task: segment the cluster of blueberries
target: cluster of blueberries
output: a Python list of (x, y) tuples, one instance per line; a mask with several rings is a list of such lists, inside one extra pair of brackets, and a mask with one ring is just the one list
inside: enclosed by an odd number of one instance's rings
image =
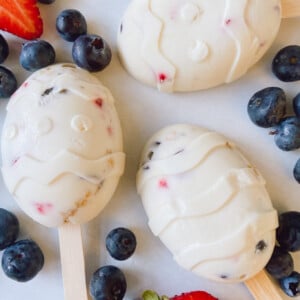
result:
[[(267, 87), (255, 93), (249, 100), (247, 108), (248, 114), (253, 123), (264, 128), (272, 128), (270, 134), (274, 135), (275, 144), (282, 150), (287, 151), (295, 150), (300, 148), (300, 93), (295, 96), (292, 102), (294, 115), (286, 115), (288, 102), (284, 90), (278, 87)], [(284, 48), (279, 51), (274, 58), (272, 64), (272, 72), (282, 81), (288, 82), (300, 80), (300, 46), (292, 45)], [(296, 163), (293, 170), (294, 177), (300, 184), (300, 158)]]
[[(69, 42), (73, 42), (72, 51), (72, 56), (74, 63), (80, 67), (92, 72), (100, 71), (107, 67), (111, 60), (112, 56), (111, 48), (108, 44), (101, 36), (94, 34), (87, 34), (87, 23), (85, 18), (79, 10), (71, 9), (65, 9), (56, 17), (56, 30), (63, 39)], [(40, 39), (25, 42), (22, 47), (19, 59), (20, 65), (25, 69), (32, 72), (52, 64), (55, 62), (56, 56), (55, 50), (50, 42)], [(5, 98), (10, 97), (17, 88), (17, 81), (15, 76), (10, 70), (3, 66), (0, 66), (0, 97)], [(0, 63), (3, 63), (9, 55), (9, 47), (7, 42), (4, 37), (0, 35)], [(41, 0), (42, 3), (49, 4), (53, 2), (48, 0)]]
[(300, 250), (300, 212), (292, 211), (282, 213), (279, 217), (279, 226), (277, 229), (276, 234), (277, 244), (275, 248), (271, 258), (266, 267), (266, 269), (271, 276), (278, 280), (279, 284), (282, 289), (288, 296), (294, 297), (300, 295), (300, 273), (294, 270), (294, 264), (292, 256), (289, 252), (295, 252)]

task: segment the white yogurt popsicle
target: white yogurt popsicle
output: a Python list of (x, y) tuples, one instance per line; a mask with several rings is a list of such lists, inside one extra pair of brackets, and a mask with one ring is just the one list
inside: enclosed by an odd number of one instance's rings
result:
[(244, 281), (252, 277), (262, 270), (272, 254), (275, 242), (275, 230), (278, 224), (277, 212), (273, 207), (265, 186), (265, 182), (261, 174), (253, 167), (232, 142), (216, 132), (212, 132), (194, 125), (186, 124), (179, 124), (167, 127), (154, 134), (147, 143), (142, 154), (140, 166), (137, 176), (137, 189), (149, 220), (149, 225), (154, 234), (159, 237), (170, 251), (179, 265), (186, 269), (191, 270), (198, 275), (219, 281), (228, 282), (235, 282)]
[(209, 1), (201, 0), (133, 0), (124, 14), (118, 37), (118, 43), (120, 58), (126, 70), (139, 81), (165, 92), (180, 92), (201, 90), (209, 88), (236, 80), (246, 73), (248, 69), (260, 59), (270, 46), (277, 35), (281, 21), (281, 4), (280, 0), (253, 1), (249, 0), (213, 0)]
[(123, 145), (120, 123), (114, 104), (114, 100), (109, 90), (100, 83), (98, 79), (86, 71), (71, 64), (58, 64), (43, 69), (36, 72), (27, 79), (11, 98), (7, 106), (7, 114), (4, 124), (1, 144), (3, 165), (2, 172), (5, 183), (8, 189), (25, 213), (41, 224), (52, 227), (58, 227), (66, 223), (80, 224), (88, 221), (97, 216), (111, 198), (117, 186), (120, 177), (124, 169), (125, 156), (122, 149)]

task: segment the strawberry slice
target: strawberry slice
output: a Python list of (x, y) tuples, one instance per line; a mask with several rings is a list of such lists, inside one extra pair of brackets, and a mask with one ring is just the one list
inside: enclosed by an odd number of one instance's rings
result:
[(204, 291), (193, 291), (185, 293), (171, 297), (164, 296), (160, 297), (155, 291), (151, 290), (145, 290), (142, 296), (143, 300), (219, 300), (210, 294)]
[(43, 32), (43, 23), (38, 6), (36, 0), (0, 0), (0, 29), (11, 33), (19, 37), (29, 40), (35, 39), (41, 36)]

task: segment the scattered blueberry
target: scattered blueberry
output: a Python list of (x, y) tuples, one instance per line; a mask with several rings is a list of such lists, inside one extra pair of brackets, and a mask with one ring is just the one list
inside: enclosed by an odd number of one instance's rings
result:
[(120, 269), (116, 267), (111, 265), (107, 265), (100, 268), (96, 270), (92, 276), (89, 287), (90, 294), (94, 300), (122, 300), (125, 294), (127, 287), (126, 279), (124, 273)]
[(275, 142), (276, 144), (281, 150), (288, 151), (294, 150), (300, 148), (300, 118), (293, 116), (289, 117), (287, 117), (281, 120), (279, 124), (275, 127), (275, 131), (271, 133), (275, 134)]
[(274, 278), (279, 279), (290, 275), (294, 270), (294, 264), (293, 259), (290, 253), (287, 251), (277, 246), (275, 246), (273, 253), (269, 261), (266, 266), (266, 269), (270, 275), (272, 275)]
[(277, 87), (269, 87), (261, 90), (257, 92), (253, 95), (249, 101), (247, 109), (249, 116), (253, 123), (261, 127), (267, 128), (275, 125), (279, 123), (279, 122), (284, 116), (286, 112), (286, 97), (285, 93), (281, 88)]
[(294, 211), (289, 211), (283, 213), (279, 215), (279, 226), (276, 231), (276, 237), (279, 244), (281, 248), (285, 249), (287, 251), (296, 251), (300, 250), (300, 212)]
[(0, 34), (0, 63), (3, 63), (5, 61), (9, 54), (9, 47), (7, 42), (5, 38)]
[(46, 41), (44, 40), (35, 40), (33, 41), (29, 41), (24, 44), (23, 45), (20, 56), (20, 63), (22, 67), (29, 71), (34, 71), (52, 64), (55, 62), (55, 51), (52, 45)]
[(25, 282), (30, 280), (37, 275), (37, 274), (42, 268), (44, 264), (44, 256), (40, 248), (34, 241), (26, 239), (27, 240), (21, 240), (17, 242), (6, 248), (3, 254), (2, 259), (2, 267), (5, 274), (10, 278), (20, 282)]
[(87, 33), (87, 24), (85, 18), (80, 11), (79, 11), (75, 9), (66, 9), (61, 12), (58, 16), (56, 20), (56, 28), (58, 32), (62, 38), (68, 41), (75, 41), (78, 36), (79, 38), (79, 36)]
[(17, 82), (16, 78), (12, 71), (3, 66), (0, 66), (0, 98), (6, 98), (11, 96), (16, 90), (18, 85)]
[(296, 116), (300, 117), (300, 93), (296, 95), (293, 100), (293, 109), (296, 115)]
[(19, 222), (16, 216), (12, 213), (2, 208), (0, 208), (0, 250), (2, 250), (14, 243), (18, 236), (19, 232)]
[(300, 183), (300, 160), (299, 158), (295, 165), (293, 171), (294, 178), (295, 178), (298, 183)]
[(80, 67), (92, 72), (100, 71), (104, 69), (110, 62), (112, 57), (112, 53), (110, 48), (106, 41), (100, 36), (91, 34), (92, 35), (86, 34), (88, 35), (82, 35), (78, 37), (75, 41), (73, 45), (72, 52), (72, 56), (75, 63)]
[(279, 79), (283, 81), (288, 82), (299, 80), (300, 80), (300, 46), (295, 45), (291, 45), (281, 49), (275, 56), (272, 62), (272, 70), (275, 76)]
[(293, 297), (300, 295), (300, 274), (296, 272), (292, 272), (292, 274), (279, 280), (279, 283), (282, 289), (288, 296)]
[(45, 4), (51, 4), (56, 1), (54, 0), (38, 0), (38, 2)]
[(121, 227), (114, 229), (110, 231), (106, 238), (106, 248), (112, 257), (118, 260), (124, 260), (129, 258), (134, 252), (136, 248), (136, 238), (133, 232), (128, 229)]

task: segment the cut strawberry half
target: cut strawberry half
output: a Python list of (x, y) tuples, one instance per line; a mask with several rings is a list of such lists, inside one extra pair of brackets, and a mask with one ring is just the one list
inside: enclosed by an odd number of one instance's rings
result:
[(181, 295), (176, 295), (172, 297), (163, 296), (161, 297), (155, 292), (151, 290), (146, 290), (143, 294), (142, 296), (143, 300), (219, 300), (210, 294), (204, 291), (193, 291), (185, 293), (179, 294)]
[(42, 35), (43, 31), (43, 23), (38, 6), (36, 0), (0, 0), (0, 29), (8, 32), (25, 39), (30, 40), (38, 38)]

